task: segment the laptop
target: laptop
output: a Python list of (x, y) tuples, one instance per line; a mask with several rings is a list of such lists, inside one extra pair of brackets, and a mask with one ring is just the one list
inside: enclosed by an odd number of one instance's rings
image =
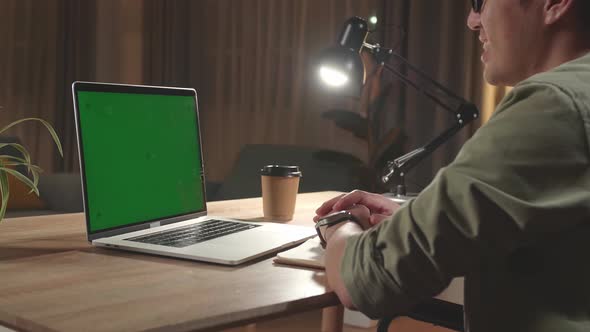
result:
[(229, 265), (235, 265), (294, 246), (315, 235), (315, 228), (268, 222), (253, 222), (208, 216), (205, 189), (205, 178), (196, 91), (192, 89), (85, 82), (73, 82), (72, 87), (80, 162), (85, 215), (88, 239), (92, 245)]

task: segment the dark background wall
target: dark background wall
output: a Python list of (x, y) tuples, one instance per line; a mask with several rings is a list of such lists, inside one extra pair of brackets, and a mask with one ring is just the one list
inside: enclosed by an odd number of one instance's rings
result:
[[(353, 15), (364, 16), (377, 15), (383, 28), (372, 37), (383, 45), (394, 46), (413, 63), (457, 93), (480, 104), (483, 88), (479, 64), (479, 48), (476, 35), (464, 28), (470, 1), (394, 0), (144, 0), (45, 0), (0, 0), (0, 106), (0, 124), (31, 116), (41, 117), (54, 124), (64, 144), (64, 158), (59, 158), (46, 133), (35, 125), (20, 126), (6, 134), (18, 136), (46, 172), (79, 172), (70, 87), (71, 81), (82, 80), (178, 86), (196, 88), (199, 98), (207, 176), (212, 181), (222, 181), (228, 177), (241, 149), (247, 144), (279, 144), (342, 152), (360, 160), (371, 168), (389, 146), (397, 146), (388, 153), (402, 153), (422, 144), (449, 125), (448, 115), (438, 111), (422, 96), (402, 86), (386, 73), (375, 75), (371, 90), (360, 99), (331, 96), (319, 91), (312, 68), (314, 58), (322, 48), (333, 44), (343, 21)], [(410, 179), (418, 189), (429, 181), (437, 170), (452, 159), (464, 141), (480, 124), (475, 123), (417, 168)], [(325, 118), (323, 111), (339, 109), (357, 113), (369, 134), (361, 137)], [(386, 102), (375, 104), (375, 98), (381, 94), (386, 96)]]

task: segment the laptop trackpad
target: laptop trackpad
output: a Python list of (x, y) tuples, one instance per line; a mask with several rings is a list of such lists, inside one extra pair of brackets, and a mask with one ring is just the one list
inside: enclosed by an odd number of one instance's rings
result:
[(281, 232), (265, 230), (263, 227), (258, 228), (232, 234), (194, 245), (185, 248), (183, 249), (198, 256), (215, 257), (231, 260), (237, 260), (252, 256), (259, 255), (259, 254), (273, 251), (273, 249), (298, 242), (307, 237), (297, 232)]

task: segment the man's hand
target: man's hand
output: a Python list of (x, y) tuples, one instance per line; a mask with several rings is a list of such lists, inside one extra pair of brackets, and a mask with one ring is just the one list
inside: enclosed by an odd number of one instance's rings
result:
[(350, 193), (341, 195), (331, 199), (322, 204), (316, 211), (316, 215), (313, 220), (317, 222), (324, 216), (330, 213), (343, 210), (349, 211), (358, 219), (359, 223), (351, 222), (343, 222), (326, 228), (323, 235), (327, 243), (325, 255), (325, 262), (326, 274), (329, 284), (338, 296), (342, 304), (348, 308), (354, 308), (352, 300), (340, 275), (340, 266), (345, 249), (347, 239), (379, 223), (387, 217), (392, 215), (399, 207), (398, 204), (387, 198), (377, 194), (373, 194), (362, 191), (356, 190)]
[[(360, 230), (365, 230), (373, 226), (369, 224), (369, 210), (365, 206), (359, 205), (354, 205), (351, 209), (347, 210), (349, 212), (357, 219)], [(356, 224), (353, 220), (346, 222), (342, 222), (338, 224), (327, 227), (321, 227), (326, 229), (323, 231), (320, 230), (327, 243), (331, 236), (338, 228), (347, 223), (351, 223)]]
[(343, 210), (350, 210), (356, 217), (356, 213), (352, 209), (357, 205), (363, 205), (369, 210), (369, 218), (360, 221), (367, 220), (370, 226), (373, 226), (379, 223), (384, 219), (393, 214), (399, 207), (399, 205), (391, 200), (381, 195), (358, 190), (355, 190), (347, 194), (343, 194), (333, 198), (323, 203), (316, 211), (316, 215), (313, 220), (316, 222), (323, 216), (332, 212)]

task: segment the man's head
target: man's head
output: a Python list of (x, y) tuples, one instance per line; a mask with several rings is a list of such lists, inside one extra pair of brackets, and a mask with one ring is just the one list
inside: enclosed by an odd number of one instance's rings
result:
[(482, 59), (485, 67), (484, 72), (485, 79), (491, 84), (498, 85), (513, 85), (537, 73), (548, 70), (562, 63), (581, 55), (584, 50), (590, 51), (590, 45), (588, 35), (590, 28), (590, 0), (485, 0), (483, 1), (473, 1), (474, 5), (481, 5), (479, 12), (472, 11), (469, 16), (467, 24), (473, 30), (479, 31), (481, 41), (484, 49)]

